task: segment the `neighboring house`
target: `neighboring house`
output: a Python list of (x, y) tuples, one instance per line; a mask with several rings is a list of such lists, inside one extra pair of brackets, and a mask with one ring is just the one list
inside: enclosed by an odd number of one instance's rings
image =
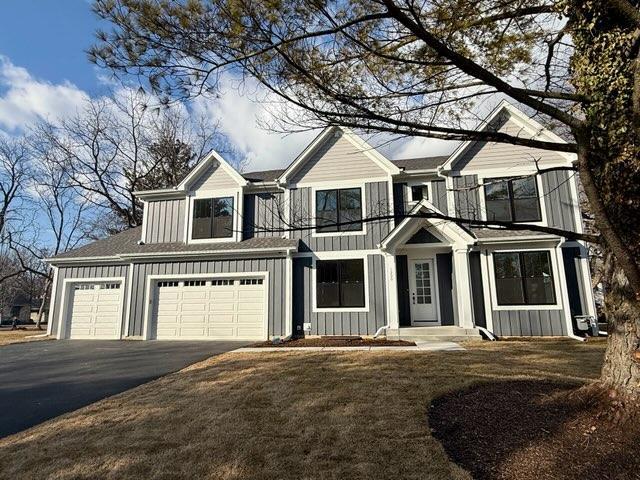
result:
[[(0, 323), (6, 325), (11, 324), (14, 316), (16, 316), (19, 324), (23, 324), (36, 323), (41, 303), (41, 299), (32, 297), (23, 293), (17, 293), (14, 297), (9, 306), (2, 312), (0, 312)], [(46, 303), (42, 322), (45, 323), (47, 314), (47, 306)]]
[[(240, 174), (214, 151), (175, 188), (137, 193), (144, 204), (144, 225), (51, 258), (56, 273), (49, 331), (59, 338), (220, 339), (263, 339), (293, 335), (373, 335), (385, 326), (391, 336), (410, 337), (438, 330), (449, 335), (478, 335), (478, 326), (502, 336), (544, 336), (573, 335), (575, 315), (595, 315), (586, 248), (579, 242), (540, 232), (469, 228), (446, 220), (408, 217), (404, 214), (430, 211), (465, 218), (514, 220), (582, 232), (576, 180), (567, 169), (536, 173), (538, 168), (571, 167), (575, 155), (486, 142), (466, 142), (450, 156), (390, 161), (347, 129), (332, 127), (325, 129), (286, 170)], [(502, 104), (488, 118), (484, 127), (559, 142), (563, 140), (506, 103)], [(386, 219), (359, 223), (363, 219), (381, 216)], [(290, 226), (290, 231), (272, 231)]]

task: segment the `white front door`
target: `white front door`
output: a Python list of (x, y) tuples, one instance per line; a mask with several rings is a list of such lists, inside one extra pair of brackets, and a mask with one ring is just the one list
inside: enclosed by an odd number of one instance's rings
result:
[(437, 301), (436, 279), (434, 263), (434, 259), (422, 259), (418, 260), (411, 260), (410, 271), (410, 299), (412, 324), (420, 325), (431, 324), (439, 324)]

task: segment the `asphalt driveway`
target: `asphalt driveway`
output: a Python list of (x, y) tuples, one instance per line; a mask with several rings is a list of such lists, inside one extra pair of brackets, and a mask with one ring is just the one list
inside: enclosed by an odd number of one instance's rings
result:
[(203, 359), (241, 347), (247, 343), (214, 341), (191, 342), (175, 341), (97, 341), (61, 340), (17, 344), (0, 347), (0, 437), (12, 434), (64, 413), (68, 412), (178, 370)]

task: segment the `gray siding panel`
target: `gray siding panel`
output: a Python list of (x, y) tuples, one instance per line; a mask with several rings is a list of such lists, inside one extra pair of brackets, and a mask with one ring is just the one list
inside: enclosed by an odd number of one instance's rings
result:
[[(144, 312), (145, 302), (150, 301), (146, 297), (146, 282), (149, 275), (204, 274), (245, 272), (247, 273), (269, 271), (268, 313), (269, 331), (270, 336), (283, 335), (285, 331), (285, 299), (286, 271), (284, 258), (268, 258), (266, 259), (241, 259), (206, 261), (184, 262), (143, 263), (134, 265), (133, 275), (131, 317), (128, 335), (133, 336), (143, 336), (144, 324)], [(150, 324), (152, 336), (156, 331)]]
[(566, 329), (563, 310), (493, 310), (493, 325), (494, 333), (499, 336), (559, 336), (566, 335)]
[(480, 207), (478, 193), (479, 188), (473, 188), (478, 186), (478, 175), (466, 175), (464, 176), (452, 177), (453, 182), (455, 211), (456, 216), (463, 219), (476, 219), (480, 218)]
[(294, 319), (294, 324), (306, 322), (312, 324), (311, 335), (372, 335), (382, 326), (386, 324), (386, 305), (384, 259), (382, 255), (368, 255), (366, 259), (368, 270), (368, 280), (369, 312), (313, 312), (312, 282), (315, 272), (310, 258), (299, 258), (294, 260), (294, 278), (296, 279), (294, 291), (294, 310), (301, 319)]
[(448, 210), (447, 195), (446, 184), (445, 180), (439, 180), (431, 182), (432, 194), (433, 198), (431, 200), (435, 207), (439, 209), (443, 214), (448, 215)]
[(145, 234), (147, 243), (171, 243), (184, 241), (184, 228), (186, 205), (186, 199), (174, 199), (170, 200), (165, 200), (151, 201), (147, 203), (147, 221)]
[(273, 231), (284, 227), (283, 219), (284, 217), (283, 192), (265, 192), (248, 194), (244, 196), (243, 239), (258, 237), (282, 237), (284, 232)]
[[(52, 331), (55, 336), (58, 326), (60, 311), (63, 301), (63, 286), (64, 280), (69, 279), (105, 278), (114, 277), (125, 277), (125, 283), (122, 287), (124, 296), (126, 296), (128, 288), (128, 265), (96, 265), (92, 266), (59, 267), (58, 272), (54, 304), (49, 317), (52, 323)], [(126, 311), (126, 307), (123, 311), (123, 320)], [(125, 297), (125, 306), (129, 300)]]
[[(380, 242), (387, 236), (391, 229), (393, 223), (387, 219), (383, 221), (372, 221), (365, 224), (366, 234), (360, 235), (327, 236), (313, 237), (311, 229), (305, 229), (292, 232), (292, 237), (301, 240), (299, 251), (328, 251), (366, 249), (375, 249)], [(291, 190), (291, 223), (297, 227), (307, 227), (313, 224), (313, 218), (316, 212), (312, 212), (313, 201), (311, 197), (313, 193), (311, 188), (306, 187)], [(367, 218), (375, 217), (381, 214), (388, 215), (389, 202), (387, 182), (373, 182), (365, 184), (364, 199), (366, 203), (365, 214)]]
[(438, 293), (440, 308), (440, 319), (442, 325), (455, 325), (456, 323), (454, 316), (452, 286), (452, 253), (436, 254), (437, 269)]
[(541, 174), (543, 187), (542, 195), (544, 195), (547, 219), (549, 226), (572, 231), (576, 231), (576, 226), (579, 219), (575, 219), (574, 201), (571, 194), (570, 182), (574, 182), (574, 172), (562, 171), (551, 171)]
[(484, 297), (484, 289), (481, 268), (481, 261), (480, 252), (472, 252), (469, 254), (470, 270), (472, 289), (473, 311), (475, 325), (486, 328), (486, 323)]

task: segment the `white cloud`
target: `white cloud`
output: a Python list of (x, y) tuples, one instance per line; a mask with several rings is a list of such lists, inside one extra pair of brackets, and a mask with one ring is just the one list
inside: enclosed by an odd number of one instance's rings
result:
[(277, 117), (285, 108), (274, 96), (268, 94), (257, 85), (249, 83), (241, 87), (228, 76), (221, 81), (221, 93), (217, 99), (199, 98), (194, 103), (194, 109), (205, 112), (208, 117), (218, 123), (220, 131), (224, 134), (237, 150), (241, 160), (244, 160), (245, 170), (250, 171), (275, 169), (286, 167), (319, 132), (309, 131), (285, 134), (268, 130), (265, 125), (272, 123), (273, 116)]
[(0, 128), (8, 132), (14, 132), (23, 128), (32, 122), (42, 119), (63, 117), (73, 113), (80, 104), (89, 97), (86, 93), (71, 83), (54, 84), (50, 82), (34, 78), (26, 69), (15, 65), (5, 56), (0, 55)]
[(450, 154), (457, 146), (459, 142), (421, 137), (413, 137), (399, 140), (395, 149), (388, 154), (393, 158), (397, 159), (423, 157), (446, 155)]

